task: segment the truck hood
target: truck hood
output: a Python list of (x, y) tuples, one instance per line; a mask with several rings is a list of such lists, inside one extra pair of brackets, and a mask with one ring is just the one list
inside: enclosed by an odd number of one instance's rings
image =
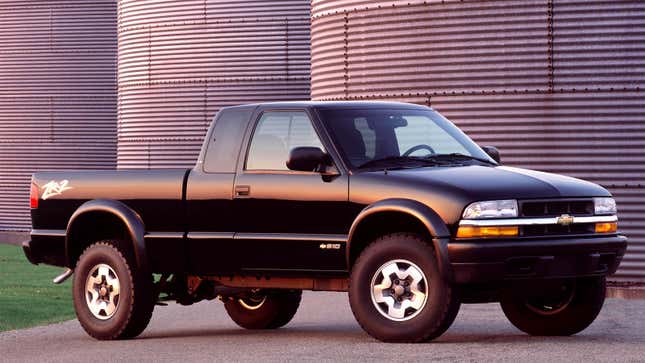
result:
[(581, 180), (565, 176), (517, 168), (501, 166), (484, 166), (473, 165), (453, 167), (430, 167), (390, 170), (386, 173), (382, 171), (360, 172), (350, 178), (350, 201), (359, 207), (363, 207), (385, 199), (399, 198), (415, 200), (424, 204), (433, 209), (449, 225), (456, 223), (467, 205), (476, 201), (508, 199), (538, 199), (610, 196), (609, 192), (601, 186)]
[(408, 181), (416, 186), (424, 185), (432, 189), (451, 191), (470, 201), (501, 199), (522, 199), (576, 197), (610, 196), (609, 192), (599, 185), (571, 177), (525, 169), (502, 166), (494, 167), (471, 165), (473, 166), (404, 169), (388, 171), (388, 175), (403, 181)]

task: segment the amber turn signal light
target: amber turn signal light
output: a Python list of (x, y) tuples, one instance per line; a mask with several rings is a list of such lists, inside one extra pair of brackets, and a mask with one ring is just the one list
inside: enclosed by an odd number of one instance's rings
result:
[(596, 223), (595, 226), (595, 232), (598, 233), (613, 233), (617, 231), (617, 222), (610, 222), (606, 223)]
[(519, 236), (519, 227), (515, 226), (488, 226), (484, 227), (472, 226), (460, 226), (457, 231), (456, 238), (477, 238), (496, 237), (500, 237)]

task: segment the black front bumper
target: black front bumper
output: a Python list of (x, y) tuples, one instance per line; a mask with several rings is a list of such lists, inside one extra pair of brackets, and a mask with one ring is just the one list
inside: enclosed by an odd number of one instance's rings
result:
[(507, 280), (528, 279), (560, 278), (609, 275), (615, 273), (626, 250), (627, 238), (621, 235), (578, 238), (551, 239), (477, 240), (449, 241), (448, 252), (455, 283), (462, 284), (499, 282)]

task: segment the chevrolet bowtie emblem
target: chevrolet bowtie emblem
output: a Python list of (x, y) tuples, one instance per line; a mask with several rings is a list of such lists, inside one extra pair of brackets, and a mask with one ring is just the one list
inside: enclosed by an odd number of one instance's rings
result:
[(572, 224), (574, 221), (574, 217), (567, 214), (562, 214), (564, 215), (559, 216), (557, 220), (557, 222), (559, 225), (566, 226)]

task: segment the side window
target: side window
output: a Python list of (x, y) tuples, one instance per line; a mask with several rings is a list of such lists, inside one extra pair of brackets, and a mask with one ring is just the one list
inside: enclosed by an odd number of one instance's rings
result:
[(246, 163), (246, 170), (288, 170), (286, 163), (290, 150), (296, 147), (309, 146), (323, 148), (321, 143), (312, 125), (310, 120), (305, 112), (276, 112), (265, 112), (258, 123), (252, 138)]

